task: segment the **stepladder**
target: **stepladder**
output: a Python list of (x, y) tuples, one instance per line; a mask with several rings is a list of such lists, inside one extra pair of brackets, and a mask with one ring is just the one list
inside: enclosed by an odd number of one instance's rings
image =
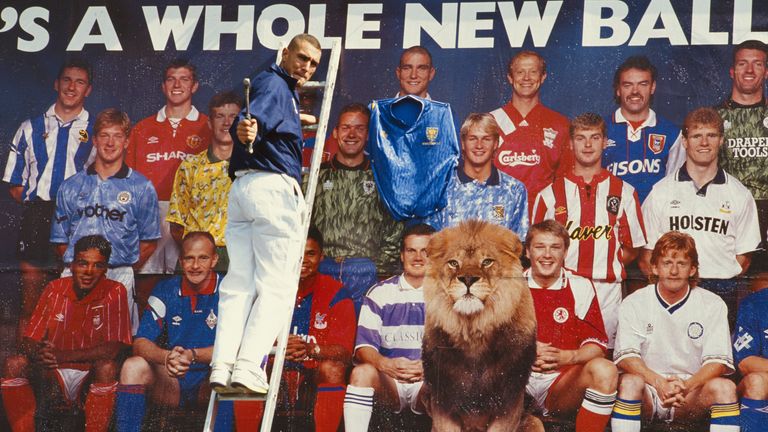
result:
[[(299, 88), (299, 94), (302, 99), (318, 101), (318, 95), (322, 94), (317, 123), (303, 126), (303, 136), (314, 136), (314, 147), (311, 152), (311, 159), (308, 170), (303, 170), (308, 177), (305, 193), (306, 207), (306, 216), (303, 222), (303, 239), (305, 239), (309, 228), (320, 168), (322, 162), (325, 142), (341, 53), (341, 38), (325, 38), (322, 49), (330, 49), (328, 64), (324, 80), (309, 81)], [(221, 394), (211, 391), (204, 427), (205, 432), (213, 432), (219, 401), (265, 401), (260, 427), (254, 423), (252, 430), (271, 431), (285, 364), (285, 354), (293, 312), (293, 306), (289, 313), (285, 320), (285, 324), (279, 334), (276, 345), (272, 351), (272, 366), (269, 378), (269, 388), (266, 395), (239, 393)], [(283, 45), (277, 52), (276, 63), (280, 65), (283, 49)], [(310, 104), (306, 107), (302, 107), (302, 111), (309, 110), (315, 105)], [(304, 240), (301, 247), (302, 252), (304, 248)]]

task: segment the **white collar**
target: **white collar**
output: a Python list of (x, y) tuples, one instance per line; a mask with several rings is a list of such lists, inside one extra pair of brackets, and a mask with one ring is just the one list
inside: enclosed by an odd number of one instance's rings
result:
[[(200, 114), (196, 107), (192, 106), (190, 111), (185, 118), (186, 120), (191, 121), (197, 121)], [(167, 109), (165, 104), (158, 112), (156, 117), (156, 121), (161, 123), (166, 121), (167, 118), (165, 110)]]

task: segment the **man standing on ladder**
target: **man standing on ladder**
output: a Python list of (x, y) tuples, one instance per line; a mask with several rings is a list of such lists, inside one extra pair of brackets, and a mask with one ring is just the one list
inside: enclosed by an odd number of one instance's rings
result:
[(283, 51), (280, 64), (273, 64), (253, 79), (253, 95), (248, 103), (250, 111), (241, 112), (233, 138), (235, 143), (228, 172), (234, 181), (229, 196), (228, 220), (225, 237), (230, 255), (229, 270), (220, 287), (219, 318), (212, 360), (211, 387), (218, 392), (239, 392), (265, 394), (268, 389), (264, 361), (280, 332), (291, 317), (290, 312), (297, 292), (305, 210), (305, 203), (301, 188), (301, 165), (302, 135), (297, 88), (309, 80), (315, 72), (321, 57), (321, 46), (316, 38), (308, 34), (301, 34), (294, 37)]

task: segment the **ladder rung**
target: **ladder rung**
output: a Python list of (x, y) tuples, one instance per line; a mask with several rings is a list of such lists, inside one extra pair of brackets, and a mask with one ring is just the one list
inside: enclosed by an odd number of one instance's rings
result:
[(227, 393), (223, 394), (215, 393), (216, 397), (221, 401), (262, 401), (266, 400), (266, 394), (235, 393)]
[(316, 130), (318, 129), (318, 125), (316, 124), (312, 124), (310, 125), (306, 125), (302, 126), (302, 130)]
[(327, 84), (326, 85), (326, 81), (307, 81), (300, 87), (304, 89), (311, 88), (325, 88)]

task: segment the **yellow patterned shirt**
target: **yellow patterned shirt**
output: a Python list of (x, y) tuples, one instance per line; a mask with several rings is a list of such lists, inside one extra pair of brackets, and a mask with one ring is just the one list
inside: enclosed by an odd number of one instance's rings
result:
[(231, 185), (231, 181), (227, 173), (229, 161), (216, 159), (210, 149), (190, 157), (180, 165), (175, 175), (169, 210), (166, 220), (184, 227), (184, 233), (195, 231), (209, 231), (215, 239), (217, 246), (225, 246), (224, 236), (227, 219), (227, 212), (228, 196)]

